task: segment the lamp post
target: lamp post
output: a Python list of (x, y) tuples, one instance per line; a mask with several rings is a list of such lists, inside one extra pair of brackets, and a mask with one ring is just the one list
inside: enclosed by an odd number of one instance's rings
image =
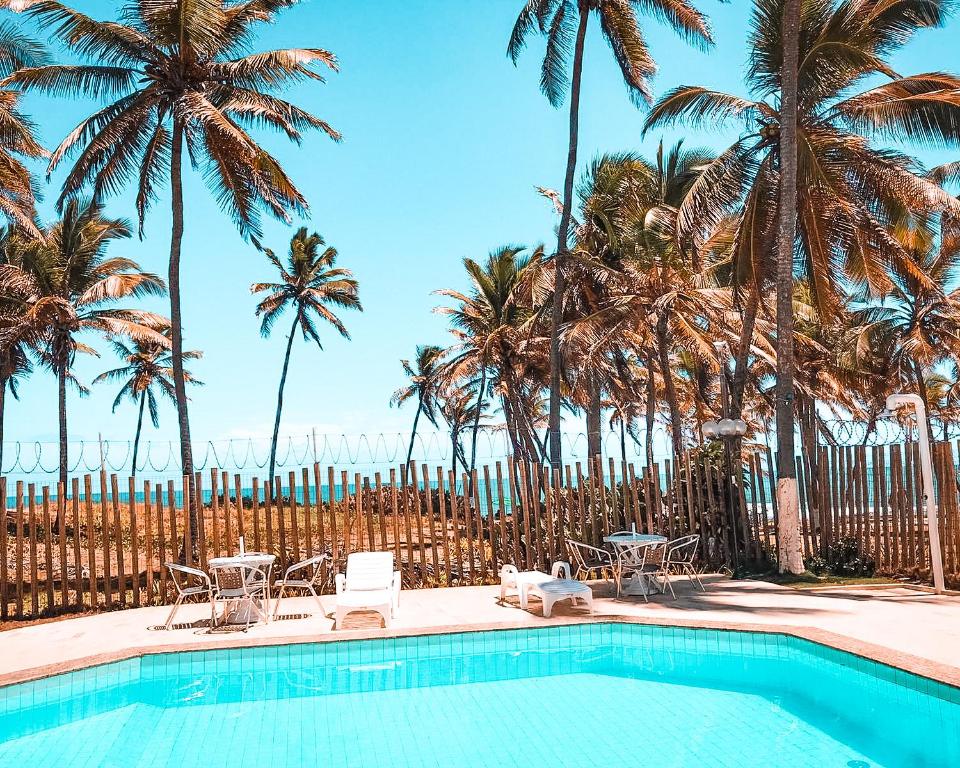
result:
[(720, 377), (721, 399), (721, 406), (724, 417), (717, 421), (706, 421), (701, 426), (701, 433), (706, 440), (720, 439), (723, 441), (725, 462), (727, 467), (728, 485), (727, 503), (729, 536), (728, 547), (731, 554), (735, 570), (739, 570), (739, 556), (737, 542), (736, 523), (733, 511), (733, 496), (731, 443), (746, 435), (749, 427), (743, 419), (729, 419), (729, 406), (727, 384), (727, 365), (723, 363)]
[(891, 412), (901, 407), (913, 406), (916, 414), (924, 502), (926, 509), (927, 524), (935, 591), (938, 595), (944, 592), (944, 581), (937, 508), (934, 497), (933, 476), (930, 447), (930, 437), (928, 432), (925, 406), (921, 398), (916, 394), (899, 393), (889, 395), (886, 400), (886, 410)]

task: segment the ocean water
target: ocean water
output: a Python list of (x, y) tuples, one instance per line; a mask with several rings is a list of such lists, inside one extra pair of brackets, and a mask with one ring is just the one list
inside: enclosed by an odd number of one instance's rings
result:
[(607, 624), (156, 655), (0, 689), (0, 766), (102, 768), (363, 766), (367, 768), (590, 766), (848, 768), (928, 768), (957, 765), (960, 760), (960, 690), (811, 643), (780, 635)]

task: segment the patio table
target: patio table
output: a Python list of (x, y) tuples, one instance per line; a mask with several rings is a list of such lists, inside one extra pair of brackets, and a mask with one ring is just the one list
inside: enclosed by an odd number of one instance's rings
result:
[[(625, 551), (631, 549), (641, 549), (648, 546), (655, 546), (663, 544), (668, 541), (667, 537), (655, 534), (619, 533), (604, 537), (603, 542), (613, 545), (617, 555), (617, 571), (616, 575), (617, 583), (620, 583), (621, 576), (619, 567), (620, 559)], [(649, 580), (645, 575), (635, 572), (629, 582), (620, 588), (621, 594), (632, 596), (645, 596), (649, 594)]]
[[(244, 566), (262, 569), (265, 575), (264, 596), (264, 606), (263, 611), (268, 622), (270, 614), (269, 608), (271, 596), (270, 591), (270, 574), (272, 567), (276, 560), (276, 556), (271, 554), (251, 552), (235, 555), (236, 556), (216, 557), (209, 559), (208, 566), (211, 570), (218, 568), (237, 568)], [(251, 607), (248, 603), (244, 602), (226, 613), (225, 622), (231, 624), (246, 624)], [(245, 578), (248, 572), (244, 570)]]

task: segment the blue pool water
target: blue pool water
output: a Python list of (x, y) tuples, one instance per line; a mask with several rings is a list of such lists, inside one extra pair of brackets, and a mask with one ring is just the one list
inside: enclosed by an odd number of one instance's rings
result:
[(528, 768), (638, 766), (646, 768), (929, 768), (960, 765), (960, 690), (789, 636), (605, 623), (540, 629), (155, 655), (0, 689), (0, 766), (76, 768), (291, 768), (356, 766), (366, 768)]

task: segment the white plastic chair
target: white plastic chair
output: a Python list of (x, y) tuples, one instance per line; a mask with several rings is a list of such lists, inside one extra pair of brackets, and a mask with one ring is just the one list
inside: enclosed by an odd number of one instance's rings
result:
[(656, 551), (661, 549), (662, 545), (643, 543), (621, 545), (617, 549), (617, 563), (615, 572), (616, 590), (616, 598), (621, 597), (623, 579), (634, 576), (645, 581), (642, 592), (645, 602), (648, 602), (648, 595), (650, 582), (662, 568), (662, 561), (665, 555), (665, 550), (660, 552), (661, 563), (656, 562)]
[(401, 576), (399, 571), (394, 570), (393, 552), (360, 552), (350, 554), (347, 559), (346, 574), (337, 574), (335, 581), (337, 601), (336, 610), (336, 628), (340, 628), (346, 616), (351, 612), (363, 610), (373, 611), (381, 615), (386, 629), (390, 627), (392, 619), (398, 615), (401, 586)]
[(669, 578), (668, 556), (670, 551), (669, 543), (647, 545), (644, 554), (644, 563), (640, 572), (647, 580), (648, 584), (654, 584), (663, 595), (668, 587), (672, 596), (675, 600), (677, 598)]
[(666, 568), (668, 573), (678, 572), (688, 576), (704, 592), (705, 588), (698, 573), (694, 567), (693, 562), (699, 546), (700, 538), (699, 534), (692, 534), (673, 540), (667, 545)]
[(255, 613), (259, 620), (269, 621), (269, 607), (266, 603), (267, 589), (269, 582), (269, 569), (245, 563), (233, 563), (211, 567), (214, 584), (213, 603), (218, 601), (226, 603), (221, 619), (225, 622), (230, 612), (230, 605), (236, 605), (235, 611), (245, 611), (245, 628), (249, 628), (252, 618)]
[(182, 604), (188, 598), (203, 595), (209, 600), (211, 609), (211, 623), (215, 622), (215, 607), (212, 584), (209, 576), (201, 570), (176, 563), (169, 562), (165, 564), (171, 575), (171, 579), (177, 591), (178, 595), (165, 624), (167, 630), (171, 629), (175, 615)]
[[(273, 615), (276, 619), (284, 592), (293, 589), (301, 589), (309, 591), (322, 611), (322, 604), (316, 589), (322, 574), (321, 564), (326, 560), (330, 560), (330, 555), (323, 553), (294, 564), (287, 568), (278, 584), (273, 585), (278, 589)], [(308, 571), (313, 566), (312, 574)]]

